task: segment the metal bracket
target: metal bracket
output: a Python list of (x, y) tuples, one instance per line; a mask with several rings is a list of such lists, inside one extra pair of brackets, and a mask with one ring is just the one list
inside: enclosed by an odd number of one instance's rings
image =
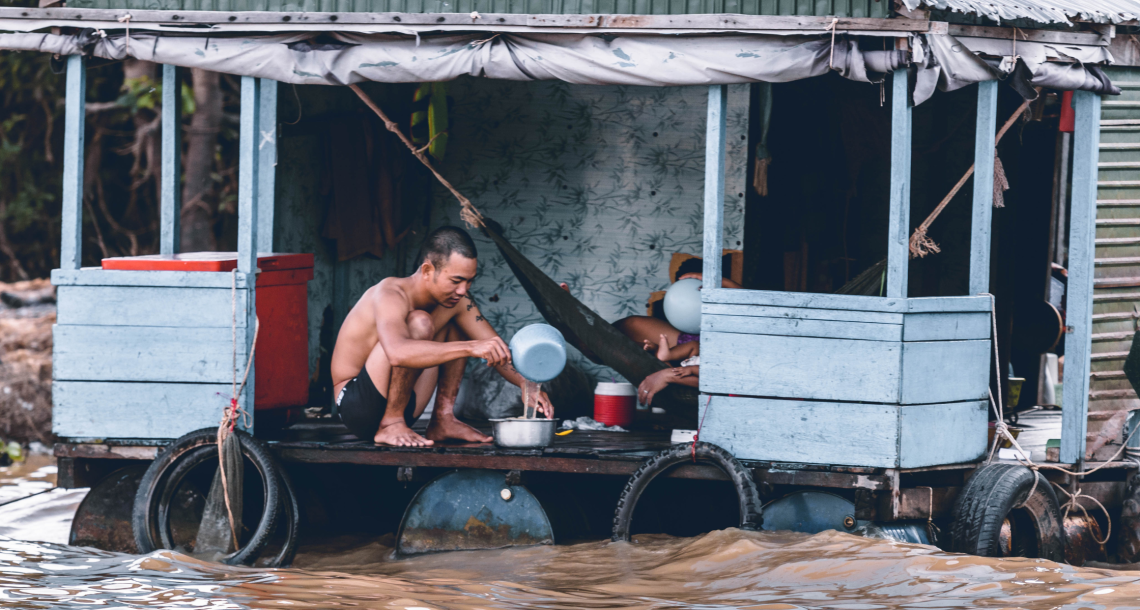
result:
[(415, 467), (407, 466), (401, 466), (397, 468), (397, 481), (402, 482), (410, 482), (414, 480), (416, 473)]
[(506, 473), (505, 478), (505, 484), (509, 486), (518, 486), (522, 484), (522, 475), (521, 471), (517, 470), (511, 470)]

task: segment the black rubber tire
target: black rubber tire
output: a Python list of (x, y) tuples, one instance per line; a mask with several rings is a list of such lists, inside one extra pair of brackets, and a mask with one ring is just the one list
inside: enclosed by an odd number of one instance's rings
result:
[[(166, 482), (158, 503), (159, 509), (157, 527), (161, 547), (170, 549), (176, 547), (170, 527), (169, 507), (178, 486), (184, 477), (207, 460), (216, 458), (216, 444), (208, 444), (189, 450), (175, 463), (166, 476)], [(279, 486), (281, 497), (280, 509), (276, 520), (278, 529), (284, 529), (284, 542), (274, 557), (256, 563), (260, 567), (278, 568), (289, 566), (295, 556), (299, 534), (300, 505), (292, 482), (285, 469), (279, 468)], [(270, 530), (270, 535), (266, 539), (267, 545), (274, 532)]]
[[(156, 458), (144, 475), (135, 498), (132, 520), (132, 527), (137, 547), (141, 553), (149, 553), (168, 546), (167, 517), (163, 501), (169, 502), (174, 486), (168, 486), (173, 474), (177, 473), (179, 479), (192, 469), (192, 462), (200, 463), (216, 452), (217, 428), (205, 428), (184, 435), (166, 447)], [(282, 500), (280, 488), (281, 470), (267, 449), (253, 437), (239, 430), (235, 432), (240, 442), (243, 456), (257, 468), (262, 482), (264, 507), (258, 526), (245, 546), (222, 559), (223, 563), (234, 565), (251, 565), (263, 550), (276, 526)]]
[(1032, 529), (1032, 536), (1026, 540), (1033, 545), (1022, 549), (1014, 548), (1014, 553), (1061, 562), (1064, 561), (1065, 537), (1058, 500), (1050, 484), (1041, 474), (1021, 465), (992, 463), (981, 466), (969, 480), (956, 501), (950, 528), (950, 550), (985, 557), (1004, 557), (1000, 542), (1002, 527), (1007, 517)]
[[(654, 456), (641, 465), (630, 478), (620, 496), (615, 513), (612, 535), (612, 541), (629, 541), (633, 515), (639, 498), (650, 483), (659, 475), (671, 468), (693, 460), (694, 450), (692, 443), (676, 444)], [(736, 489), (740, 506), (740, 529), (758, 530), (762, 524), (762, 505), (759, 492), (751, 473), (731, 453), (716, 445), (704, 442), (696, 442), (695, 452), (696, 462), (715, 465), (728, 476)]]
[(282, 518), (278, 520), (278, 527), (285, 529), (285, 541), (281, 548), (275, 556), (261, 564), (262, 567), (279, 568), (285, 568), (290, 567), (295, 556), (299, 539), (301, 512), (299, 500), (291, 479), (284, 468), (280, 469), (282, 493)]

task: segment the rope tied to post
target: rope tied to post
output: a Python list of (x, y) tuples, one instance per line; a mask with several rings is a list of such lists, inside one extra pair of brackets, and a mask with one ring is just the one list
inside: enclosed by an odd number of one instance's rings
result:
[(834, 53), (836, 41), (837, 27), (839, 20), (838, 18), (833, 18), (830, 24), (825, 29), (831, 31), (831, 39), (829, 55), (829, 70), (834, 70)]
[(128, 56), (130, 55), (130, 23), (133, 16), (129, 13), (118, 18), (117, 21), (121, 23), (125, 23), (125, 51)]
[(230, 500), (227, 476), (225, 471), (224, 444), (240, 421), (241, 425), (248, 428), (252, 425), (252, 419), (249, 413), (240, 407), (239, 398), (247, 383), (255, 352), (260, 325), (259, 320), (255, 315), (254, 334), (244, 372), (239, 385), (237, 362), (238, 341), (237, 332), (237, 289), (236, 282), (237, 268), (231, 271), (232, 346), (233, 366), (232, 395), (220, 421), (217, 434), (217, 444), (219, 460), (219, 475), (221, 479), (224, 500), (235, 551), (240, 545)]

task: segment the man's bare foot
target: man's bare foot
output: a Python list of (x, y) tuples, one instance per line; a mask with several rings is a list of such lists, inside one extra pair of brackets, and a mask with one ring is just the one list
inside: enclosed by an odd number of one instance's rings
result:
[(426, 438), (435, 441), (442, 441), (452, 439), (475, 443), (488, 443), (492, 441), (492, 437), (484, 435), (474, 428), (460, 421), (453, 415), (443, 415), (438, 413), (433, 416), (426, 432)]
[(374, 443), (379, 444), (400, 447), (424, 447), (432, 445), (434, 441), (426, 439), (413, 431), (407, 425), (402, 419), (386, 425), (382, 422), (380, 429), (374, 437)]

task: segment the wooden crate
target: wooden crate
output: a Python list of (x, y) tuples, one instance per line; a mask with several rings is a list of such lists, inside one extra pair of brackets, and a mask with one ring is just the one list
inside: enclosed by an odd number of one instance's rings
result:
[(53, 433), (64, 438), (175, 438), (192, 430), (217, 425), (232, 393), (233, 356), (232, 301), (237, 296), (238, 368), (244, 368), (247, 294), (244, 279), (234, 294), (229, 273), (146, 271), (105, 271), (97, 268), (77, 271), (53, 273), (53, 281), (58, 287), (57, 323), (53, 330)]
[(966, 462), (978, 459), (985, 451), (988, 391), (991, 360), (989, 297), (961, 297), (901, 299), (777, 292), (714, 290), (704, 295), (701, 341), (701, 406), (709, 405), (701, 439), (724, 446), (742, 459), (889, 467), (916, 467)]

